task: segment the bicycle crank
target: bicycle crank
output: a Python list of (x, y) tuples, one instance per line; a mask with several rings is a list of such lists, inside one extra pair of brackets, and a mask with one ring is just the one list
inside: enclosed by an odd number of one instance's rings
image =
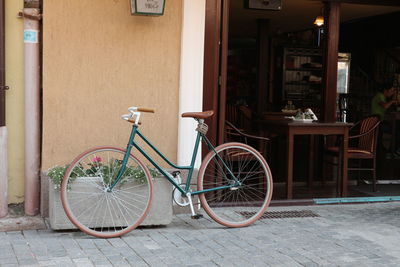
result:
[(179, 206), (184, 207), (189, 205), (190, 203), (187, 197), (183, 195), (182, 194), (177, 188), (174, 188), (172, 194), (173, 201)]

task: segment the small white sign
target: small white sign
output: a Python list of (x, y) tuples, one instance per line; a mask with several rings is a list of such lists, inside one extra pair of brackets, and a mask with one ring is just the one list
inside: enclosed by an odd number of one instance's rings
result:
[(37, 30), (24, 30), (24, 43), (39, 43), (39, 37), (38, 39), (39, 31)]
[(282, 4), (282, 0), (248, 0), (248, 8), (252, 9), (271, 10), (281, 10)]
[(131, 0), (131, 10), (132, 14), (143, 15), (163, 15), (164, 11), (165, 3), (166, 0)]

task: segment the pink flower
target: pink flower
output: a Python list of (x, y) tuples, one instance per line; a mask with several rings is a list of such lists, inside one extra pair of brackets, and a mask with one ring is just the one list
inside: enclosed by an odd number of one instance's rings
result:
[(97, 162), (98, 163), (102, 161), (101, 157), (94, 157), (92, 160), (92, 162)]

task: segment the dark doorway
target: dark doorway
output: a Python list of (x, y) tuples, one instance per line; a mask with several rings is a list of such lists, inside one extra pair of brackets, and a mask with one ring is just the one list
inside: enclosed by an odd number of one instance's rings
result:
[[(286, 92), (283, 87), (283, 68), (285, 47), (298, 48), (313, 48), (314, 58), (309, 62), (300, 62), (299, 64), (313, 63), (303, 66), (310, 68), (309, 74), (294, 73), (294, 79), (299, 76), (299, 82), (305, 84), (305, 77), (318, 81), (321, 75), (316, 74), (318, 66), (322, 61), (320, 39), (323, 34), (313, 24), (314, 19), (323, 13), (323, 1), (293, 0), (283, 1), (282, 10), (270, 10), (250, 9), (244, 5), (244, 1), (214, 0), (207, 0), (206, 16), (204, 96), (204, 110), (213, 109), (217, 115), (210, 123), (210, 136), (217, 143), (222, 143), (224, 139), (224, 121), (230, 114), (230, 106), (244, 106), (251, 112), (249, 125), (239, 125), (257, 132), (257, 120), (261, 118), (278, 116), (288, 103), (285, 97)], [(390, 13), (399, 11), (400, 7), (371, 5), (379, 2), (367, 1), (370, 5), (357, 5), (352, 3), (364, 1), (341, 1), (340, 11), (341, 27), (364, 19), (377, 16), (385, 16)], [(299, 176), (306, 176), (308, 171), (302, 152), (309, 147), (307, 140), (300, 139), (300, 144), (296, 149), (295, 159), (297, 166), (297, 183), (301, 185), (307, 182)], [(299, 188), (296, 198), (322, 197), (333, 196), (335, 190), (326, 189), (310, 190), (306, 188)], [(279, 160), (273, 157), (269, 161), (274, 168), (273, 173), (275, 180), (278, 184), (285, 181), (278, 172), (286, 167), (280, 165)], [(317, 95), (317, 87), (313, 84), (310, 91), (318, 102), (323, 96)], [(350, 52), (343, 44), (341, 39), (339, 52)], [(300, 50), (305, 55), (312, 50)], [(320, 104), (316, 102), (315, 109), (320, 109)], [(341, 33), (341, 38), (347, 38), (347, 34)], [(307, 95), (302, 101), (306, 103), (309, 99)], [(331, 102), (335, 103), (335, 97), (331, 97)], [(362, 105), (371, 101), (363, 100)], [(302, 107), (300, 102), (295, 107)], [(315, 163), (318, 173), (320, 168)], [(368, 112), (364, 106), (362, 111)], [(353, 35), (349, 30), (348, 35)], [(394, 4), (386, 1), (386, 4)], [(297, 91), (292, 92), (296, 96)], [(353, 122), (358, 118), (352, 118)], [(354, 87), (354, 83), (349, 85)]]

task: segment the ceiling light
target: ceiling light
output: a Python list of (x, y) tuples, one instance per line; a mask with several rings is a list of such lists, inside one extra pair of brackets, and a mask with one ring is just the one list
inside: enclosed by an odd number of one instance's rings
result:
[(316, 26), (320, 27), (324, 25), (324, 17), (322, 16), (317, 16), (314, 22), (314, 25), (318, 25)]

